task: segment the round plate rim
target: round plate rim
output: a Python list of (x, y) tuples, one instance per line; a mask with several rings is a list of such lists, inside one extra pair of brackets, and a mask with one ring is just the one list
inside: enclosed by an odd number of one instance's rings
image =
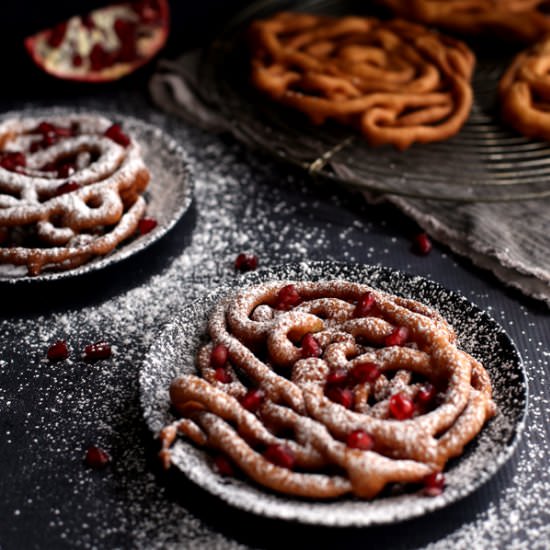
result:
[[(418, 517), (453, 504), (476, 491), (497, 473), (500, 468), (510, 459), (517, 447), (524, 430), (529, 400), (527, 376), (523, 360), (516, 345), (504, 329), (489, 313), (470, 301), (458, 291), (448, 289), (436, 281), (420, 276), (383, 266), (346, 262), (312, 261), (281, 264), (261, 269), (232, 280), (222, 281), (217, 289), (206, 294), (185, 306), (178, 315), (159, 329), (140, 367), (139, 378), (139, 391), (140, 407), (148, 429), (156, 436), (159, 432), (153, 420), (146, 412), (150, 404), (147, 388), (147, 366), (153, 364), (152, 357), (162, 349), (162, 340), (172, 331), (182, 331), (187, 325), (184, 321), (184, 312), (208, 304), (203, 317), (209, 312), (215, 299), (234, 291), (239, 286), (268, 278), (276, 278), (278, 273), (290, 269), (303, 269), (310, 271), (328, 265), (339, 273), (331, 272), (329, 278), (341, 277), (343, 272), (359, 268), (365, 270), (365, 274), (378, 271), (388, 277), (397, 276), (408, 280), (422, 282), (456, 300), (458, 305), (470, 308), (498, 331), (512, 356), (515, 369), (521, 374), (521, 387), (524, 401), (519, 420), (513, 425), (513, 437), (503, 444), (490, 468), (484, 468), (474, 483), (460, 488), (448, 499), (448, 488), (440, 497), (420, 497), (424, 506), (413, 507), (407, 514), (406, 503), (399, 503), (399, 514), (388, 519), (379, 515), (369, 516), (368, 507), (376, 506), (377, 500), (367, 501), (349, 499), (324, 502), (320, 501), (314, 502), (296, 499), (290, 513), (288, 509), (291, 497), (265, 492), (268, 499), (282, 500), (274, 506), (272, 501), (268, 503), (267, 508), (258, 513), (249, 494), (244, 501), (239, 490), (235, 496), (220, 487), (220, 480), (225, 479), (211, 469), (207, 484), (197, 478), (192, 469), (185, 469), (181, 464), (173, 462), (173, 466), (197, 486), (231, 506), (255, 515), (303, 524), (336, 527), (365, 527), (390, 524)], [(321, 511), (326, 514), (334, 511), (333, 507), (343, 502), (348, 506), (352, 504), (368, 511), (348, 517), (339, 517), (322, 523), (318, 518)], [(189, 442), (179, 438), (175, 444), (184, 450), (202, 453), (206, 458), (206, 452), (195, 447)], [(247, 488), (253, 486), (242, 481), (245, 498)], [(309, 514), (307, 508), (314, 508), (317, 513)], [(365, 280), (366, 284), (376, 285), (374, 281)], [(409, 495), (400, 495), (406, 500)], [(282, 280), (288, 277), (278, 277)]]

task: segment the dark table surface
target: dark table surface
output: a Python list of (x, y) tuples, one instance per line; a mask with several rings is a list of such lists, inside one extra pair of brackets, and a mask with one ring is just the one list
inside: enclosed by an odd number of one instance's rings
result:
[[(549, 401), (550, 322), (547, 307), (505, 287), (490, 274), (437, 245), (426, 258), (411, 253), (411, 237), (418, 228), (391, 206), (367, 205), (361, 197), (342, 188), (318, 185), (302, 174), (245, 149), (230, 139), (205, 134), (157, 111), (150, 103), (146, 89), (148, 70), (116, 84), (94, 89), (52, 81), (25, 67), (25, 81), (37, 85), (4, 87), (0, 102), (1, 111), (65, 105), (132, 115), (161, 127), (186, 149), (196, 174), (194, 205), (165, 238), (131, 258), (93, 274), (46, 284), (0, 286), (0, 548), (158, 548), (162, 547), (207, 548), (353, 547), (422, 548), (550, 548)], [(139, 406), (137, 375), (144, 355), (161, 326), (187, 304), (234, 275), (233, 258), (243, 250), (256, 252), (263, 267), (294, 261), (325, 259), (383, 265), (429, 278), (459, 292), (492, 315), (504, 327), (522, 354), (528, 377), (530, 398), (526, 428), (517, 451), (492, 479), (469, 497), (427, 516), (394, 526), (359, 529), (329, 529), (302, 526), (255, 517), (224, 505), (172, 471), (163, 472), (156, 458), (157, 447), (147, 430)], [(102, 339), (109, 341), (116, 350), (112, 358), (91, 364), (80, 360), (78, 352), (88, 343)], [(96, 443), (109, 451), (113, 462), (103, 471), (89, 470), (83, 463), (85, 448)], [(45, 357), (48, 346), (58, 338), (66, 339), (73, 351), (68, 361), (50, 364)]]

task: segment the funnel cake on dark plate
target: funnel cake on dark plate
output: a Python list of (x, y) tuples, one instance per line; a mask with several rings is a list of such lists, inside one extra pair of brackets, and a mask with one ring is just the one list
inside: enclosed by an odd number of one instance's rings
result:
[(139, 145), (116, 124), (103, 117), (83, 115), (53, 117), (48, 120), (35, 118), (9, 119), (0, 124), (0, 263), (26, 266), (30, 275), (38, 275), (44, 270), (67, 270), (83, 264), (95, 256), (106, 255), (120, 243), (134, 234), (147, 206), (142, 195), (148, 184), (150, 176), (141, 156)]
[(349, 280), (264, 283), (244, 289), (216, 304), (208, 322), (209, 342), (201, 347), (197, 356), (198, 375), (185, 374), (174, 379), (170, 387), (171, 404), (182, 418), (164, 428), (160, 436), (164, 446), (161, 455), (167, 466), (170, 462), (170, 447), (179, 434), (226, 457), (250, 479), (276, 492), (313, 499), (329, 499), (350, 493), (371, 500), (389, 484), (424, 484), (427, 491), (440, 492), (442, 486), (440, 473), (449, 459), (460, 455), (465, 445), (474, 438), (495, 412), (490, 379), (484, 367), (470, 355), (457, 347), (454, 330), (437, 311), (414, 300), (397, 297)]

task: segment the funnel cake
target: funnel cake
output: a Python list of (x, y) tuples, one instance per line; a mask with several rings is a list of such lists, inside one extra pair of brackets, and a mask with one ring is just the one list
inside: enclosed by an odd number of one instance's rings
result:
[(284, 11), (268, 19), (255, 21), (249, 30), (252, 54), (252, 84), (273, 100), (302, 112), (316, 125), (329, 120), (357, 127), (371, 146), (391, 144), (400, 149), (405, 149), (415, 142), (425, 143), (447, 139), (459, 131), (468, 117), (472, 104), (472, 91), (470, 82), (475, 60), (473, 53), (461, 42), (430, 31), (422, 26), (401, 20), (383, 22), (371, 17), (347, 17), (337, 18)]
[(550, 77), (548, 73), (550, 66), (550, 36), (517, 55), (502, 77), (499, 84), (499, 92), (503, 119), (513, 127), (527, 137), (540, 138), (550, 142)]
[(548, 0), (377, 0), (390, 8), (394, 14), (429, 25), (434, 25), (452, 31), (467, 35), (484, 34), (492, 34), (503, 38), (529, 42), (535, 41), (550, 31), (550, 18), (547, 11), (548, 5)]
[(79, 266), (95, 256), (108, 254), (120, 243), (134, 234), (147, 206), (142, 194), (147, 186), (150, 175), (141, 157), (139, 145), (117, 125), (102, 117), (73, 115), (52, 118), (47, 121), (33, 118), (7, 120), (0, 124), (0, 263), (27, 266), (29, 275), (38, 275), (44, 270), (65, 270)]
[(362, 498), (373, 498), (391, 483), (424, 483), (438, 475), (450, 458), (458, 456), (495, 412), (489, 375), (478, 361), (457, 347), (454, 330), (436, 311), (417, 302), (384, 293), (362, 284), (338, 280), (315, 282), (285, 282), (267, 283), (244, 289), (214, 306), (207, 329), (212, 340), (197, 352), (198, 375), (184, 375), (173, 380), (170, 387), (171, 404), (183, 418), (161, 430), (162, 457), (167, 467), (170, 462), (170, 448), (178, 433), (225, 456), (255, 482), (277, 492), (315, 499), (327, 499), (350, 493)]

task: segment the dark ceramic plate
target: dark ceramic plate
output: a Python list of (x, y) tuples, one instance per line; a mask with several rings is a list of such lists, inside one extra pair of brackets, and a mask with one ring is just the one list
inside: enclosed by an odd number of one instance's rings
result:
[(461, 296), (421, 277), (415, 277), (383, 267), (327, 262), (313, 262), (279, 266), (238, 278), (181, 311), (180, 317), (164, 327), (155, 340), (142, 366), (140, 377), (141, 402), (147, 426), (156, 435), (162, 427), (174, 419), (169, 409), (168, 387), (172, 379), (181, 373), (195, 373), (195, 353), (205, 333), (205, 326), (211, 307), (222, 296), (238, 287), (268, 280), (315, 280), (340, 278), (369, 284), (384, 291), (416, 299), (437, 308), (453, 325), (459, 337), (460, 346), (483, 363), (491, 376), (498, 412), (476, 439), (467, 446), (463, 455), (449, 463), (446, 470), (447, 487), (442, 495), (432, 498), (416, 494), (380, 497), (369, 502), (353, 498), (344, 498), (329, 502), (311, 502), (274, 494), (243, 480), (220, 476), (214, 469), (207, 453), (180, 438), (175, 445), (172, 457), (173, 464), (195, 483), (228, 503), (244, 510), (269, 517), (327, 526), (364, 526), (389, 523), (414, 517), (441, 508), (466, 496), (487, 481), (511, 455), (518, 442), (523, 427), (527, 404), (527, 385), (521, 359), (515, 346), (500, 326), (487, 314)]
[[(167, 233), (188, 209), (192, 200), (194, 181), (186, 153), (177, 142), (157, 127), (134, 118), (111, 113), (89, 113), (107, 117), (121, 123), (125, 131), (131, 134), (140, 144), (145, 162), (151, 173), (151, 179), (145, 194), (147, 205), (146, 215), (157, 220), (158, 224), (151, 232), (123, 243), (108, 255), (96, 258), (74, 269), (56, 272), (46, 272), (34, 277), (28, 276), (26, 267), (0, 264), (0, 282), (16, 283), (55, 280), (73, 277), (98, 270), (123, 260), (148, 247)], [(45, 111), (33, 110), (13, 112), (2, 115), (2, 119), (21, 117), (42, 117), (46, 118), (59, 115), (68, 115), (76, 111), (58, 108)]]

